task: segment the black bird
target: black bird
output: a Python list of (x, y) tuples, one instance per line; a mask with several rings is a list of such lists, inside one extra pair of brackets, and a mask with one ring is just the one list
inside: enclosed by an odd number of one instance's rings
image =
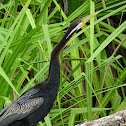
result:
[(49, 112), (53, 106), (53, 104), (56, 98), (59, 87), (60, 75), (60, 56), (61, 52), (70, 38), (71, 38), (73, 34), (79, 30), (86, 22), (94, 16), (97, 14), (95, 12), (95, 14), (88, 17), (84, 19), (80, 19), (73, 22), (69, 27), (66, 33), (62, 39), (58, 44), (53, 50), (51, 54), (51, 58), (50, 62), (49, 73), (48, 78), (44, 81), (31, 88), (23, 94), (16, 100), (9, 105), (1, 111), (0, 112), (0, 126), (33, 126), (39, 122), (39, 121), (44, 119), (44, 118)]

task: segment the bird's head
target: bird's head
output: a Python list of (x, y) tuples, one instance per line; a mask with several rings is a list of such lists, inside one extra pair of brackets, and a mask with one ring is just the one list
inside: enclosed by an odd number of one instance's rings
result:
[(100, 12), (96, 12), (96, 13), (85, 18), (82, 18), (75, 21), (71, 23), (71, 24), (68, 29), (66, 39), (72, 38), (71, 37), (72, 35), (80, 29), (93, 17), (99, 13)]

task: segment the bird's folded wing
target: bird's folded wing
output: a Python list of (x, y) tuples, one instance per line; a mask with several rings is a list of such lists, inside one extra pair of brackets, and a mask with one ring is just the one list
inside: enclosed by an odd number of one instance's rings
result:
[(32, 97), (38, 92), (35, 92), (30, 94), (30, 90), (28, 94), (27, 92), (15, 101), (13, 102), (8, 106), (0, 112), (0, 122), (2, 122), (2, 120), (7, 120), (9, 119), (12, 123), (12, 121), (22, 119), (29, 115), (30, 114), (38, 108), (43, 104), (44, 98), (42, 97)]
[(16, 115), (23, 114), (24, 114), (26, 117), (27, 113), (31, 113), (32, 112), (42, 105), (44, 99), (40, 97), (32, 99), (28, 99), (24, 101), (24, 98), (23, 100), (18, 102), (18, 101), (12, 104), (4, 113), (0, 118), (0, 120), (3, 119), (8, 118), (6, 117), (12, 116), (16, 114)]

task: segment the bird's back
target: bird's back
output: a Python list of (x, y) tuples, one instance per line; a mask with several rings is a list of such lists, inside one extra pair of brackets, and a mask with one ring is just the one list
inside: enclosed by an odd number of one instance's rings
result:
[(39, 84), (32, 88), (26, 92), (20, 97), (5, 108), (0, 112), (0, 126), (33, 126), (38, 122), (44, 118), (49, 112), (52, 107), (57, 94), (58, 88), (53, 88), (49, 86), (44, 86), (46, 85), (46, 81), (44, 82)]

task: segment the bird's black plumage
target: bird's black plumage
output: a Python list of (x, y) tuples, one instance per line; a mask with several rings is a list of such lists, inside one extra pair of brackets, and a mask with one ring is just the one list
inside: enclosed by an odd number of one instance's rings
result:
[(63, 38), (53, 50), (51, 54), (51, 56), (49, 72), (48, 78), (43, 82), (42, 82), (31, 88), (23, 94), (16, 100), (9, 105), (1, 111), (0, 112), (0, 126), (33, 126), (41, 120), (43, 120), (46, 115), (48, 114), (51, 109), (56, 98), (59, 87), (60, 75), (60, 56), (61, 52), (68, 41), (71, 37), (77, 30), (81, 28), (83, 21), (82, 23), (82, 19), (79, 19), (71, 24)]

